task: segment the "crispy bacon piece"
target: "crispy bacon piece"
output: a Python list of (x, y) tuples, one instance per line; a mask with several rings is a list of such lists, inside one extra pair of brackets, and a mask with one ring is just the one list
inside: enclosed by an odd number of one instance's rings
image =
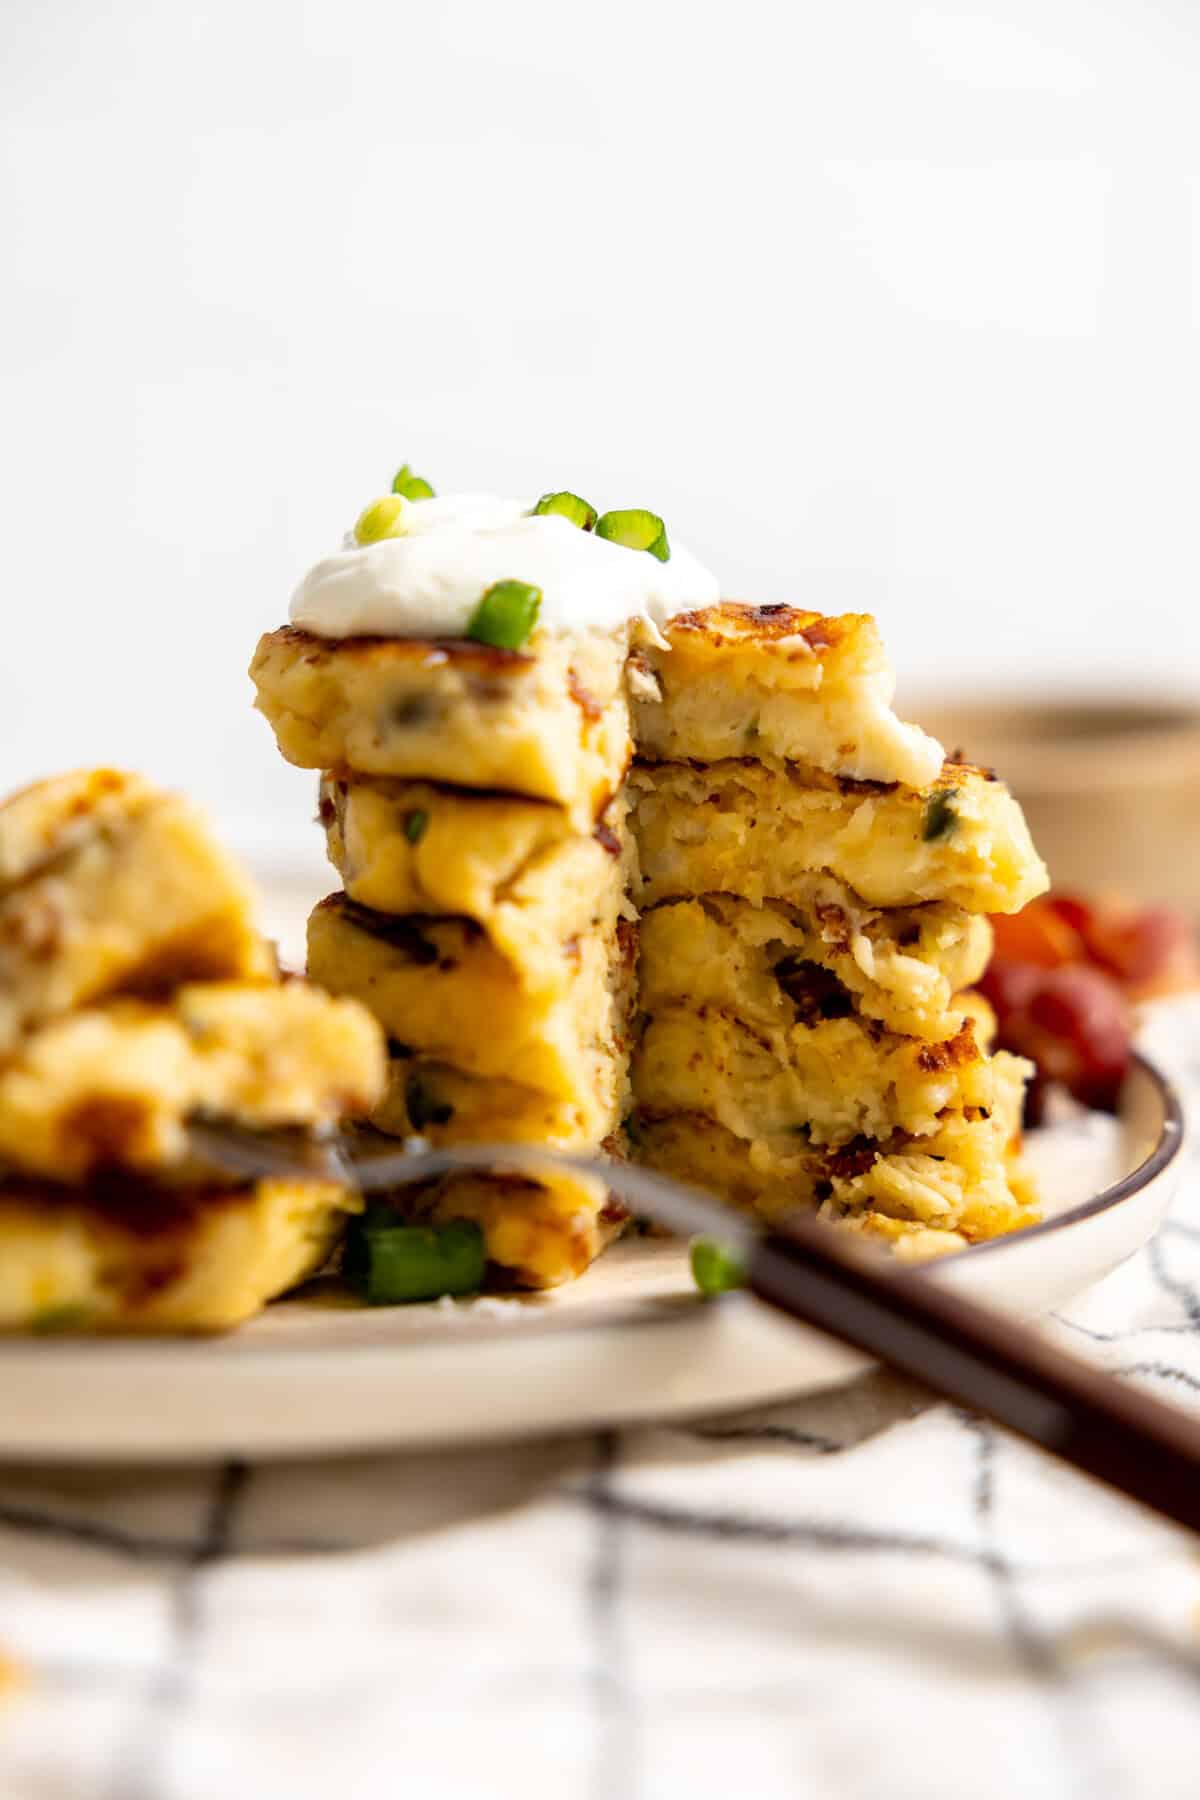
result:
[(1034, 1060), (1039, 1074), (1030, 1090), (1027, 1117), (1039, 1117), (1048, 1084), (1059, 1083), (1086, 1105), (1112, 1109), (1130, 1059), (1135, 1000), (1195, 985), (1200, 976), (1200, 961), (1191, 927), (1183, 916), (1162, 905), (1141, 908), (1113, 898), (1091, 901), (1073, 894), (1052, 894), (1013, 916), (993, 919), (997, 950), (980, 986), (998, 1014), (998, 1043)]

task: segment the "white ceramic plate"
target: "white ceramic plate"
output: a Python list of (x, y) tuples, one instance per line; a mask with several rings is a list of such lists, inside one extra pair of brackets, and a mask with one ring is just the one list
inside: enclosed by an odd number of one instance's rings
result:
[[(683, 1248), (661, 1240), (635, 1239), (617, 1245), (578, 1284), (549, 1294), (377, 1310), (362, 1309), (334, 1291), (314, 1289), (277, 1304), (237, 1334), (206, 1340), (23, 1340), (0, 1344), (0, 1456), (47, 1459), (185, 1459), (232, 1453), (263, 1457), (479, 1441), (764, 1404), (843, 1381), (865, 1366), (865, 1359), (739, 1295), (709, 1304), (694, 1293)], [(1080, 1117), (1033, 1135), (1029, 1143), (1052, 1216), (1040, 1226), (944, 1260), (937, 1274), (981, 1299), (1030, 1316), (1053, 1310), (1101, 1278), (1145, 1243), (1167, 1208), (1179, 1173), (1182, 1121), (1174, 1091), (1150, 1063), (1139, 1060), (1126, 1087), (1120, 1118)]]

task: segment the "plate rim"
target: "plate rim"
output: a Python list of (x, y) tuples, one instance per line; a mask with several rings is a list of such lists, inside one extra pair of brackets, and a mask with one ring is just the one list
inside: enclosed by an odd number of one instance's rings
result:
[(1181, 1154), (1186, 1138), (1186, 1114), (1178, 1087), (1159, 1065), (1141, 1050), (1134, 1050), (1129, 1063), (1148, 1079), (1162, 1106), (1162, 1124), (1156, 1143), (1136, 1167), (1097, 1194), (1059, 1214), (1013, 1233), (995, 1238), (940, 1259), (942, 1263), (955, 1263), (968, 1256), (972, 1258), (1057, 1232), (1107, 1211), (1135, 1195), (1161, 1174)]

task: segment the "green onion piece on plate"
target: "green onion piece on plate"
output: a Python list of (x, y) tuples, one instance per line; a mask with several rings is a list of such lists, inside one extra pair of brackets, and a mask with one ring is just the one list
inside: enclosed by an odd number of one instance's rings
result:
[(596, 509), (580, 497), (567, 491), (544, 494), (533, 507), (531, 516), (552, 514), (562, 516), (584, 531), (590, 531), (596, 526), (598, 515)]
[(29, 1325), (33, 1333), (49, 1335), (74, 1331), (84, 1328), (88, 1323), (91, 1316), (91, 1309), (85, 1302), (66, 1302), (48, 1306), (35, 1313)]
[(486, 1259), (483, 1232), (474, 1221), (457, 1220), (441, 1225), (404, 1225), (388, 1207), (374, 1206), (350, 1227), (345, 1256), (345, 1273), (371, 1305), (392, 1305), (433, 1300), (446, 1295), (464, 1295), (478, 1291), (483, 1282)]
[(645, 509), (626, 509), (604, 513), (598, 520), (595, 527), (596, 535), (632, 549), (647, 551), (663, 563), (670, 559), (670, 549), (664, 523), (661, 517)]
[(401, 495), (393, 494), (376, 500), (363, 510), (356, 523), (354, 530), (355, 539), (361, 545), (367, 545), (390, 538), (400, 537), (406, 534), (405, 514), (407, 509), (407, 502)]
[(745, 1265), (740, 1257), (728, 1247), (711, 1238), (700, 1237), (693, 1240), (690, 1246), (690, 1261), (692, 1274), (698, 1288), (704, 1295), (715, 1295), (744, 1286), (746, 1277)]
[(429, 815), (427, 811), (420, 809), (415, 809), (410, 811), (405, 815), (403, 827), (404, 836), (409, 843), (414, 845), (420, 841), (428, 827)]
[(537, 622), (542, 599), (542, 589), (517, 580), (501, 580), (487, 589), (468, 622), (466, 633), (468, 638), (498, 648), (517, 650), (527, 641)]
[(412, 472), (410, 465), (406, 463), (396, 472), (392, 485), (392, 492), (410, 500), (416, 500), (434, 497), (434, 490), (428, 481)]

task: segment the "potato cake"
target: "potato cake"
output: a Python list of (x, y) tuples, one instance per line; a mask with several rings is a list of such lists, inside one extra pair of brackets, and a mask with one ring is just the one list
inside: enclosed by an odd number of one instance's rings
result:
[(748, 1140), (703, 1114), (637, 1108), (630, 1129), (637, 1157), (651, 1166), (722, 1194), (728, 1201), (769, 1221), (799, 1207), (894, 1242), (901, 1255), (924, 1256), (966, 1247), (1037, 1220), (1028, 1183), (1015, 1156), (1024, 1086), (1031, 1065), (1000, 1051), (992, 1059), (996, 1088), (995, 1105), (988, 1117), (952, 1116), (930, 1137), (913, 1139), (900, 1134), (884, 1140), (862, 1139), (839, 1148), (817, 1147), (791, 1134)]
[[(818, 980), (810, 990), (811, 1010), (789, 1024), (750, 1025), (734, 1011), (677, 1003), (651, 1015), (634, 1056), (633, 1084), (639, 1103), (657, 1112), (704, 1112), (744, 1139), (789, 1135), (816, 1145), (842, 1145), (857, 1138), (883, 1139), (900, 1132), (917, 1138), (937, 1133), (946, 1114), (989, 1112), (996, 1102), (993, 1068), (986, 1051), (986, 1006), (975, 996), (960, 997), (966, 1017), (956, 1036), (941, 1043), (903, 1036), (852, 1016), (830, 984)], [(985, 1014), (982, 1030), (976, 1035), (976, 1008)]]
[(289, 625), (262, 637), (250, 668), (259, 707), (271, 725), (284, 758), (300, 767), (429, 780), (516, 793), (559, 802), (581, 830), (594, 823), (619, 789), (632, 752), (624, 674), (628, 632), (535, 633), (521, 650), (508, 650), (462, 638), (323, 638)]
[(474, 920), (530, 989), (561, 986), (575, 966), (562, 947), (587, 932), (610, 938), (620, 917), (633, 914), (626, 895), (631, 877), (632, 848), (622, 798), (613, 802), (603, 821), (587, 832), (574, 831), (564, 810), (552, 804), (422, 782), (327, 776), (322, 777), (319, 810), (330, 856), (349, 898), (376, 912), (397, 915), (448, 915)]
[(469, 1074), (513, 1082), (570, 1106), (581, 1140), (601, 1141), (615, 1126), (622, 1091), (627, 969), (631, 958), (615, 929), (607, 938), (593, 932), (559, 946), (562, 980), (530, 988), (473, 920), (456, 917), (398, 916), (370, 911), (338, 892), (319, 903), (309, 920), (308, 965), (310, 976), (330, 991), (355, 998), (376, 1015), (393, 1046), (454, 1066)]
[(78, 1188), (11, 1176), (0, 1183), (0, 1330), (123, 1332), (213, 1331), (233, 1327), (254, 1315), (265, 1303), (318, 1271), (328, 1261), (348, 1211), (360, 1203), (334, 1182), (268, 1179), (241, 1186), (161, 1186), (123, 1172)]
[(940, 745), (914, 726), (902, 723), (891, 709), (895, 683), (874, 619), (866, 615), (825, 616), (784, 605), (753, 606), (727, 602), (676, 616), (666, 624), (663, 643), (644, 642), (635, 653), (634, 730), (640, 755), (658, 760), (693, 758), (707, 762), (748, 755), (797, 760), (834, 774), (924, 788), (936, 780), (944, 755)]
[(183, 986), (163, 1004), (121, 999), (59, 1018), (33, 1032), (0, 1067), (0, 1162), (65, 1183), (84, 1180), (100, 1169), (119, 1167), (148, 1171), (188, 1159), (187, 1121), (198, 1114), (256, 1128), (330, 1125), (345, 1114), (365, 1114), (384, 1091), (385, 1063), (382, 1033), (366, 1010), (295, 979), (285, 984), (203, 983)]
[(980, 978), (991, 954), (992, 932), (988, 919), (944, 902), (887, 910), (868, 907), (844, 885), (822, 874), (798, 878), (790, 901), (765, 900), (760, 907), (726, 893), (668, 901), (643, 914), (640, 923), (640, 1004), (650, 1014), (677, 1000), (734, 1011), (751, 1026), (773, 1026), (793, 1020), (810, 1005), (807, 990), (822, 973), (841, 990), (846, 1008), (898, 1032), (936, 1041), (955, 1036), (963, 1020), (953, 998)]
[(640, 867), (640, 903), (644, 907), (667, 898), (717, 892), (737, 894), (757, 904), (767, 898), (790, 899), (805, 876), (828, 872), (872, 907), (908, 907), (932, 901), (950, 902), (974, 913), (1013, 913), (1048, 886), (1047, 872), (1032, 843), (1021, 810), (1009, 792), (990, 772), (948, 761), (935, 784), (921, 789), (856, 782), (787, 763), (772, 766), (751, 758), (711, 763), (641, 763), (631, 772), (630, 791)]
[(162, 993), (181, 980), (269, 978), (275, 972), (274, 956), (255, 928), (256, 897), (249, 881), (214, 839), (200, 811), (181, 796), (160, 790), (136, 775), (99, 768), (56, 777), (29, 787), (0, 804), (0, 1055), (12, 1050), (23, 1031), (78, 1006), (118, 993)]

